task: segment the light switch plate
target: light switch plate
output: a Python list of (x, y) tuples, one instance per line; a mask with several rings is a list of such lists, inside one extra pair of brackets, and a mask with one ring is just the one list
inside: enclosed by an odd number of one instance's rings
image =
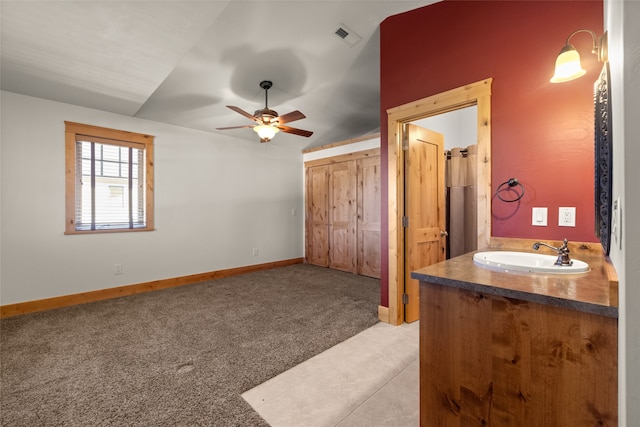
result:
[(571, 227), (575, 227), (576, 223), (576, 207), (559, 207), (558, 222), (558, 226)]
[(548, 208), (544, 207), (533, 207), (532, 210), (532, 225), (537, 226), (547, 226)]

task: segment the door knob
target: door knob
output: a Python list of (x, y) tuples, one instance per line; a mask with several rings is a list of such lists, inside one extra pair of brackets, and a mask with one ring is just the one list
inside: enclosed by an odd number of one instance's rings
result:
[(441, 230), (440, 233), (441, 237), (446, 237), (448, 236), (448, 232), (444, 230)]

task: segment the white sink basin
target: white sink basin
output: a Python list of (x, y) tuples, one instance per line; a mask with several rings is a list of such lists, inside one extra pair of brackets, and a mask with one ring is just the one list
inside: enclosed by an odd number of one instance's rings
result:
[(488, 251), (486, 252), (479, 252), (473, 255), (474, 262), (478, 265), (506, 272), (554, 273), (555, 274), (580, 273), (589, 271), (589, 265), (582, 261), (573, 259), (572, 265), (568, 266), (559, 266), (554, 264), (558, 256), (535, 253), (502, 251)]

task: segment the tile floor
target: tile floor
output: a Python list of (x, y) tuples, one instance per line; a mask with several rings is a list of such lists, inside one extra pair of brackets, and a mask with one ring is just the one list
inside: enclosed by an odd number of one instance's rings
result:
[(243, 398), (273, 427), (327, 426), (346, 427), (364, 426), (371, 427), (406, 427), (419, 425), (419, 322), (397, 326), (379, 323), (372, 327), (243, 394)]

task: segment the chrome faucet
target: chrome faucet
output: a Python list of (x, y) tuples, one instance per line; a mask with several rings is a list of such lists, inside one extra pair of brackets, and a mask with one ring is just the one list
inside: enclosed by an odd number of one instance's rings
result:
[(569, 266), (573, 264), (573, 261), (569, 258), (568, 240), (565, 238), (562, 245), (557, 248), (548, 244), (541, 242), (537, 242), (533, 244), (533, 249), (538, 250), (541, 245), (549, 248), (553, 250), (558, 253), (558, 257), (554, 265), (563, 266)]

